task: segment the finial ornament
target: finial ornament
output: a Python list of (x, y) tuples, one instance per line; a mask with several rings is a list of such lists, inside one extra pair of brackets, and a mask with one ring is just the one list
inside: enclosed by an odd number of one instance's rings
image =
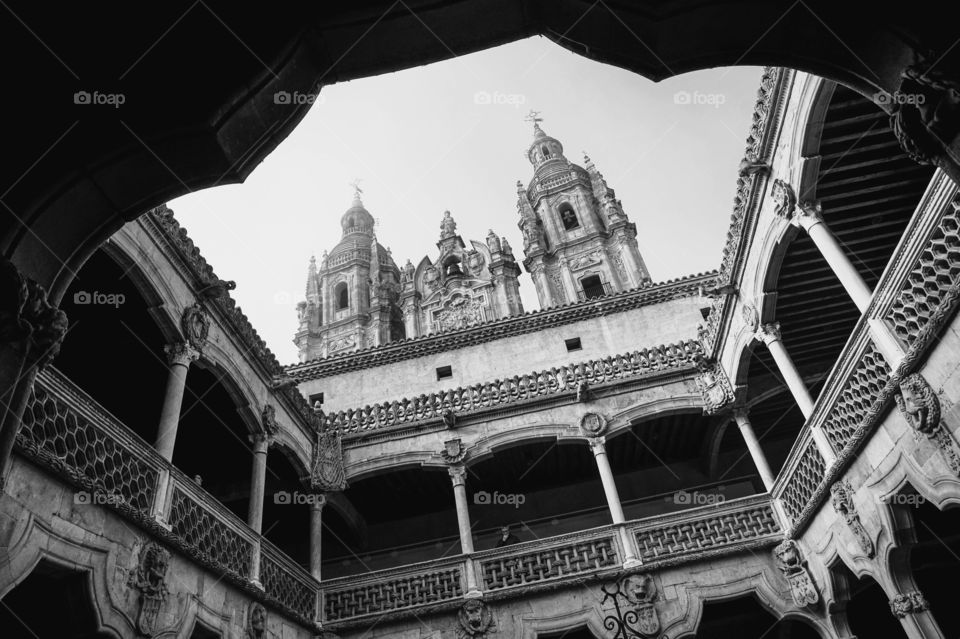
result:
[(360, 200), (362, 195), (363, 191), (360, 187), (361, 180), (360, 178), (356, 178), (349, 183), (353, 188), (354, 192), (354, 200)]
[(529, 122), (533, 123), (535, 127), (538, 126), (539, 122), (543, 122), (543, 118), (539, 116), (541, 112), (531, 109), (524, 119)]

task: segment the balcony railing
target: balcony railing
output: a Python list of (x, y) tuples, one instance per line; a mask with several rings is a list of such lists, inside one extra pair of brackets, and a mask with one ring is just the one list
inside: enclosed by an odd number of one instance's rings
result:
[[(320, 586), (310, 575), (184, 474), (167, 462), (151, 447), (55, 369), (48, 369), (38, 376), (16, 443), (19, 453), (62, 478), (86, 495), (89, 501), (114, 510), (207, 568), (224, 576), (252, 596), (274, 607), (308, 628), (315, 628)], [(251, 560), (256, 548), (261, 552), (260, 589), (251, 584)]]
[[(608, 525), (579, 532), (515, 544), (510, 546), (370, 573), (324, 581), (323, 623), (326, 628), (340, 629), (362, 624), (388, 613), (414, 615), (459, 606), (466, 591), (467, 562), (472, 562), (480, 591), (501, 597), (576, 584), (586, 579), (601, 579), (619, 574), (627, 555), (617, 525)], [(650, 569), (774, 545), (784, 538), (767, 494), (627, 522), (624, 526), (630, 544), (636, 544), (636, 552), (645, 568)]]
[(577, 293), (579, 301), (584, 301), (589, 299), (593, 299), (609, 295), (612, 293), (612, 288), (610, 282), (602, 282), (597, 285), (584, 289), (578, 290)]
[(592, 386), (599, 384), (659, 373), (693, 365), (703, 352), (701, 344), (693, 339), (681, 343), (655, 347), (552, 369), (435, 393), (331, 413), (324, 417), (325, 426), (345, 434), (376, 430), (434, 420), (442, 420), (445, 416), (456, 416), (562, 393), (575, 392), (580, 382), (585, 381)]
[[(829, 376), (810, 416), (776, 480), (773, 491), (789, 520), (789, 535), (798, 534), (825, 500), (831, 486), (853, 461), (857, 452), (890, 409), (900, 380), (923, 360), (938, 334), (954, 314), (960, 294), (960, 206), (957, 187), (941, 172), (937, 171), (878, 284), (867, 312), (860, 319)], [(902, 361), (893, 369), (872, 341), (870, 325), (877, 322), (884, 323), (899, 341), (904, 353)], [(823, 433), (832, 463), (828, 462), (812, 436), (816, 428)]]

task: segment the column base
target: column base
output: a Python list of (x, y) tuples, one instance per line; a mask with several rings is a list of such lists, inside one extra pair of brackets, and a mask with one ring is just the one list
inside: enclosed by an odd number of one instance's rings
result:
[(158, 514), (154, 514), (153, 517), (154, 522), (162, 528), (167, 531), (172, 531), (172, 525), (167, 522), (162, 516)]
[(467, 592), (464, 596), (465, 599), (482, 599), (483, 594), (480, 590), (475, 589)]
[(635, 558), (627, 558), (623, 565), (623, 569), (630, 569), (638, 567), (644, 565), (639, 559)]
[(263, 591), (264, 589), (263, 585), (262, 584), (259, 580), (250, 580), (249, 583), (253, 586), (259, 590)]

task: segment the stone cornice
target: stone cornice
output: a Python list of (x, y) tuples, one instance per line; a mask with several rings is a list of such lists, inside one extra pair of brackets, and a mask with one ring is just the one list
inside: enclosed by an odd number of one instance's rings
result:
[(288, 366), (286, 372), (300, 382), (378, 366), (542, 330), (549, 327), (564, 325), (592, 318), (630, 310), (671, 300), (698, 295), (702, 289), (715, 285), (716, 271), (641, 287), (589, 300), (576, 302), (515, 316), (488, 321), (467, 329), (433, 334)]

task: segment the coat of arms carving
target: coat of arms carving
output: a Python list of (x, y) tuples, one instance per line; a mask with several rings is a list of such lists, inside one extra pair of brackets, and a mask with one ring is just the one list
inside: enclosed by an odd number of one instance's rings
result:
[(819, 600), (819, 594), (800, 551), (798, 544), (793, 540), (788, 539), (775, 546), (773, 553), (777, 567), (788, 581), (794, 603), (800, 607), (816, 604)]
[(608, 613), (604, 620), (604, 627), (613, 632), (612, 639), (651, 639), (658, 636), (661, 629), (661, 625), (656, 607), (657, 591), (653, 577), (648, 574), (637, 574), (628, 576), (611, 583), (604, 584), (600, 587), (604, 595), (601, 604)]
[(189, 306), (185, 309), (181, 318), (181, 326), (184, 336), (189, 344), (194, 348), (201, 351), (208, 337), (210, 323), (209, 319), (199, 304), (194, 304)]
[(311, 467), (310, 483), (313, 490), (322, 492), (343, 490), (347, 485), (342, 452), (342, 442), (339, 432), (332, 430), (318, 432), (314, 444)]

